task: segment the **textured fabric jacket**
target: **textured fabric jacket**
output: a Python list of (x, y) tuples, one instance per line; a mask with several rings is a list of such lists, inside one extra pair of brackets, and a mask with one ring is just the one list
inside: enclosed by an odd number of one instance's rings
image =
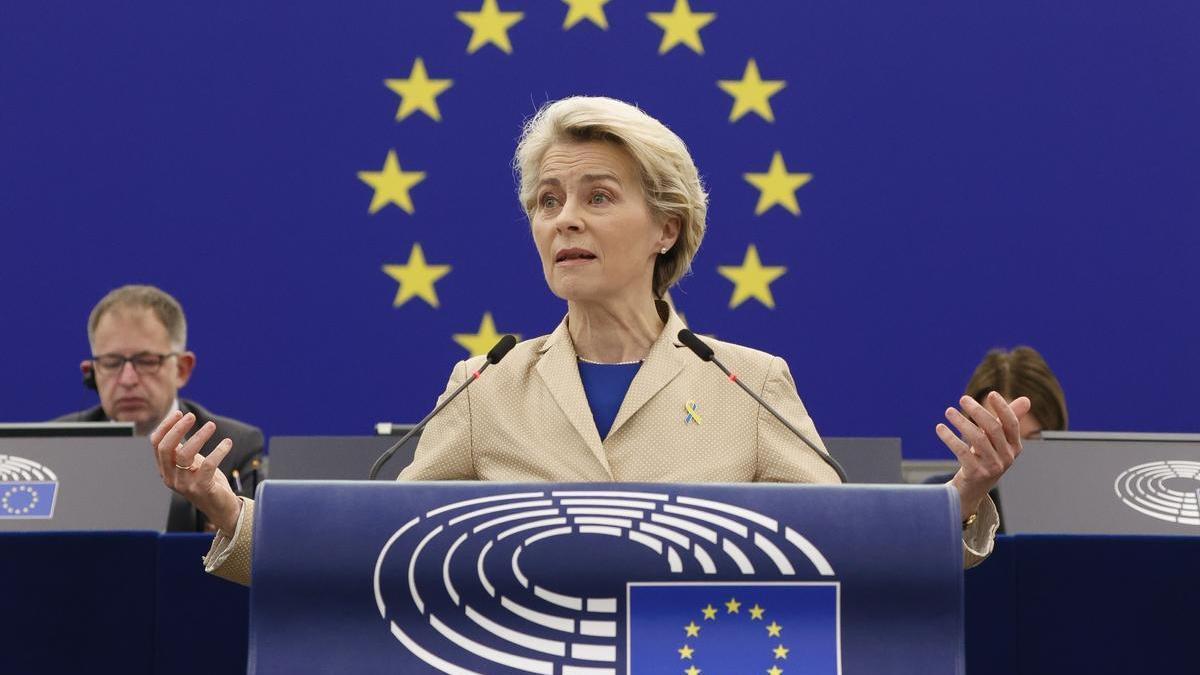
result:
[[(587, 482), (748, 482), (837, 483), (838, 476), (825, 462), (713, 365), (702, 361), (675, 338), (683, 323), (675, 314), (665, 314), (666, 325), (631, 384), (607, 438), (598, 435), (578, 371), (577, 356), (565, 321), (551, 334), (520, 343), (497, 365), (493, 366), (432, 421), (422, 435), (412, 463), (401, 472), (399, 480), (461, 480)], [(709, 339), (717, 357), (815, 443), (824, 447), (798, 393), (784, 360), (749, 348)], [(205, 564), (209, 571), (240, 583), (249, 583), (253, 503), (247, 500), (233, 538), (219, 536)], [(974, 565), (990, 552), (996, 512), (987, 501), (974, 526), (964, 533), (965, 563)], [(483, 364), (483, 356), (456, 364), (445, 393), (455, 389)], [(697, 405), (690, 421), (687, 405)]]

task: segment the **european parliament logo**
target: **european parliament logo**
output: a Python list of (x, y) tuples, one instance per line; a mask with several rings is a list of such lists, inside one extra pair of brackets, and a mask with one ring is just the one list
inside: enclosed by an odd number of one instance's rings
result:
[(48, 468), (36, 462), (16, 456), (0, 454), (0, 519), (21, 519), (38, 518), (47, 519), (53, 517), (58, 481), (56, 475)]
[(616, 675), (620, 673), (679, 673), (693, 675), (733, 672), (839, 674), (841, 670), (840, 585), (827, 558), (803, 534), (770, 516), (741, 505), (662, 492), (557, 490), (500, 494), (438, 506), (410, 520), (393, 533), (376, 558), (373, 579), (377, 610), (397, 642), (433, 673), (538, 673), (546, 675)]
[(1134, 466), (1122, 472), (1115, 480), (1114, 487), (1117, 498), (1129, 507), (1149, 517), (1182, 525), (1200, 525), (1200, 462), (1184, 460), (1165, 460), (1146, 463)]

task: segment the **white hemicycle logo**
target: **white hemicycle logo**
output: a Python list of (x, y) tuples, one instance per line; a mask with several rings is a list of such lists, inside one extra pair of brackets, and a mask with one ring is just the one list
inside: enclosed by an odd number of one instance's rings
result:
[[(658, 555), (667, 580), (689, 568), (706, 577), (724, 568), (738, 575), (755, 575), (757, 569), (784, 579), (833, 578), (834, 570), (821, 552), (799, 532), (759, 512), (722, 502), (661, 493), (624, 491), (551, 491), (501, 494), (444, 505), (407, 522), (391, 536), (377, 558), (374, 574), (375, 599), (382, 619), (389, 620), (380, 571), (390, 556), (408, 572), (406, 588), (390, 597), (417, 611), (440, 635), (441, 646), (422, 644), (395, 621), (388, 621), (392, 633), (410, 652), (435, 669), (447, 673), (473, 672), (440, 656), (448, 644), (508, 668), (530, 672), (569, 675), (616, 675), (618, 655), (618, 598), (567, 595), (543, 586), (523, 565), (523, 554), (553, 538), (602, 534)], [(479, 607), (465, 603), (450, 572), (451, 567), (471, 569), (470, 584), (478, 584), (487, 594)], [(414, 571), (426, 557), (443, 570), (436, 582)], [(531, 658), (513, 653), (512, 646), (540, 652), (545, 658)], [(558, 608), (553, 613), (531, 609), (531, 602), (544, 601)], [(469, 634), (486, 636), (485, 640), (472, 639)]]
[(1114, 486), (1117, 497), (1129, 507), (1152, 518), (1184, 525), (1200, 525), (1200, 462), (1181, 460), (1168, 460), (1147, 463), (1128, 468), (1117, 477)]
[(0, 519), (52, 518), (53, 514), (58, 482), (56, 474), (48, 468), (34, 461), (11, 455), (0, 454)]

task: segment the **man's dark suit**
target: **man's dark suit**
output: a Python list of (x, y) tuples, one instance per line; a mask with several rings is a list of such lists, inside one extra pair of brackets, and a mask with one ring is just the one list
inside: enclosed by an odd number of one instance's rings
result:
[[(193, 432), (212, 420), (218, 430), (200, 452), (205, 455), (210, 454), (219, 442), (228, 436), (233, 442), (233, 449), (219, 467), (229, 480), (236, 494), (252, 497), (261, 473), (261, 455), (264, 444), (264, 437), (260, 429), (234, 419), (216, 415), (194, 402), (180, 398), (180, 408), (185, 413), (193, 413), (197, 420)], [(203, 531), (207, 520), (179, 494), (172, 494), (166, 530), (172, 532), (186, 532)], [(62, 416), (55, 421), (74, 422), (87, 422), (108, 421), (107, 416), (100, 405), (87, 410)], [(238, 470), (242, 487), (239, 492), (231, 474), (234, 469)], [(151, 449), (147, 446), (147, 461), (153, 461)]]

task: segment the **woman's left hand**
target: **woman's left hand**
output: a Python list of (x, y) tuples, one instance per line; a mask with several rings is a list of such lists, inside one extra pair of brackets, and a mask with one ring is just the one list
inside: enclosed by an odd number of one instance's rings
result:
[(998, 392), (991, 392), (985, 399), (986, 406), (965, 395), (959, 401), (962, 411), (952, 407), (945, 411), (946, 419), (959, 431), (957, 436), (945, 423), (938, 423), (936, 430), (939, 437), (958, 459), (960, 466), (950, 483), (957, 488), (960, 498), (963, 521), (975, 514), (981, 501), (996, 484), (1022, 451), (1019, 419), (1030, 411), (1031, 403), (1027, 397), (1022, 396), (1009, 403)]

